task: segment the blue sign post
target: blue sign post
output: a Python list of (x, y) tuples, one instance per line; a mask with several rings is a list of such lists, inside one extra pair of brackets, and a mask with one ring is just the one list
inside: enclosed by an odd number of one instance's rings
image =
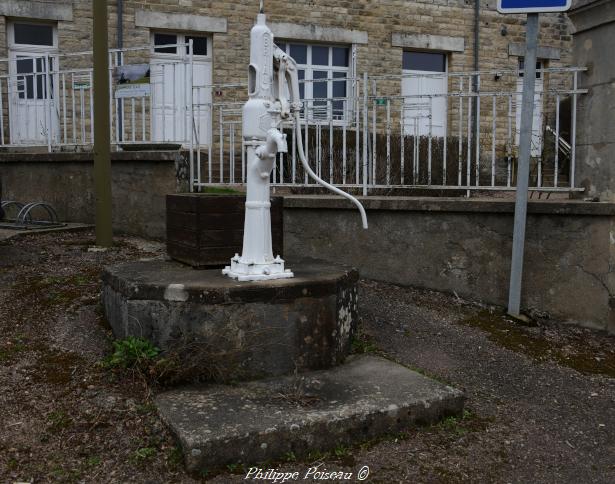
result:
[(498, 4), (497, 8), (500, 13), (536, 13), (561, 12), (569, 10), (571, 6), (572, 0), (498, 0)]
[(527, 13), (526, 46), (521, 120), (517, 177), (517, 183), (512, 254), (509, 293), (508, 312), (513, 317), (521, 317), (520, 311), (527, 210), (529, 179), (529, 173), (534, 104), (536, 68), (539, 26), (539, 13), (562, 12), (570, 9), (572, 0), (498, 0), (497, 8), (500, 13), (509, 14)]

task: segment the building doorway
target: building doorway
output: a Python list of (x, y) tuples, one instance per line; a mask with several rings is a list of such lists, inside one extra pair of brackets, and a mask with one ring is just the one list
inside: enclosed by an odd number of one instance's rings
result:
[[(152, 51), (150, 80), (152, 87), (152, 138), (154, 142), (169, 142), (187, 145), (190, 141), (190, 130), (194, 119), (194, 124), (195, 132), (201, 146), (208, 145), (211, 140), (212, 64), (212, 46), (211, 37), (175, 33), (160, 32), (152, 34)], [(190, 65), (189, 49), (186, 45), (191, 39), (193, 43), (193, 61)], [(193, 111), (190, 105), (190, 92), (192, 88)], [(189, 76), (192, 68), (192, 80)], [(190, 117), (194, 111), (194, 118)]]
[(59, 140), (59, 118), (57, 73), (58, 69), (57, 46), (57, 25), (20, 21), (8, 23), (9, 57), (9, 100), (10, 140), (11, 144), (45, 145)]

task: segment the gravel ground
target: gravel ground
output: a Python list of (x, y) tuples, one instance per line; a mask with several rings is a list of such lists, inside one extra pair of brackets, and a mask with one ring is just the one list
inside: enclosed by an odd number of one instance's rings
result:
[[(453, 296), (368, 281), (361, 285), (362, 326), (355, 351), (379, 353), (467, 391), (467, 410), (463, 418), (451, 419), (433, 427), (409, 429), (398, 435), (299, 461), (269, 464), (263, 467), (304, 474), (310, 466), (319, 466), (320, 470), (356, 472), (364, 465), (371, 469), (367, 482), (615, 482), (615, 338), (538, 318), (534, 326), (519, 326), (500, 315), (497, 308), (468, 303)], [(239, 464), (198, 478), (185, 475), (176, 444), (157, 416), (150, 397), (158, 390), (137, 374), (111, 372), (99, 364), (111, 347), (111, 334), (100, 313), (98, 277), (102, 266), (130, 259), (163, 257), (161, 245), (122, 237), (115, 248), (105, 252), (90, 252), (94, 240), (91, 232), (37, 235), (8, 240), (0, 245), (0, 464), (0, 482), (197, 482), (206, 478), (220, 483), (245, 481), (245, 471)]]

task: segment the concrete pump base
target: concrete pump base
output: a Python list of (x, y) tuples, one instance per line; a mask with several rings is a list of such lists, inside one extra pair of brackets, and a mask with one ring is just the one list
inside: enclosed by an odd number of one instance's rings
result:
[(348, 354), (357, 323), (357, 290), (358, 274), (355, 270), (314, 262), (291, 265), (296, 278), (253, 282), (239, 282), (221, 274), (221, 270), (197, 270), (175, 262), (159, 261), (141, 261), (121, 264), (106, 269), (103, 275), (103, 303), (105, 314), (117, 338), (132, 336), (146, 338), (163, 350), (180, 356), (181, 363), (202, 372), (191, 376), (226, 381), (252, 379), (288, 374), (298, 371), (325, 369), (340, 364)]
[(300, 458), (315, 450), (328, 450), (340, 445), (347, 445), (400, 431), (412, 424), (429, 424), (448, 416), (462, 414), (465, 395), (460, 391), (430, 379), (396, 363), (373, 356), (352, 357), (346, 364), (332, 369), (307, 373), (299, 376), (281, 377), (229, 386), (217, 385), (176, 389), (159, 395), (155, 401), (161, 416), (177, 437), (183, 450), (187, 469), (193, 473), (230, 464), (242, 463), (246, 466), (282, 458), (290, 452)]

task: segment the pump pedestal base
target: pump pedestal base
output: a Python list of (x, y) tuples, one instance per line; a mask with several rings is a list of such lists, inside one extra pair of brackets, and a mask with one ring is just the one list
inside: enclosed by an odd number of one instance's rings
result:
[(220, 270), (196, 270), (178, 263), (157, 260), (126, 263), (107, 268), (103, 275), (103, 303), (105, 314), (117, 338), (135, 337), (147, 339), (168, 354), (178, 356), (182, 366), (191, 369), (191, 377), (224, 381), (251, 379), (333, 367), (342, 363), (351, 349), (351, 341), (358, 322), (357, 301), (358, 272), (352, 269), (316, 262), (293, 264), (295, 278), (252, 282), (239, 282), (222, 274)]
[(222, 274), (232, 278), (241, 282), (256, 281), (262, 281), (293, 278), (295, 274), (289, 269), (285, 269), (285, 262), (278, 256), (269, 264), (250, 264), (243, 262), (237, 253), (231, 261), (231, 265), (222, 270)]

